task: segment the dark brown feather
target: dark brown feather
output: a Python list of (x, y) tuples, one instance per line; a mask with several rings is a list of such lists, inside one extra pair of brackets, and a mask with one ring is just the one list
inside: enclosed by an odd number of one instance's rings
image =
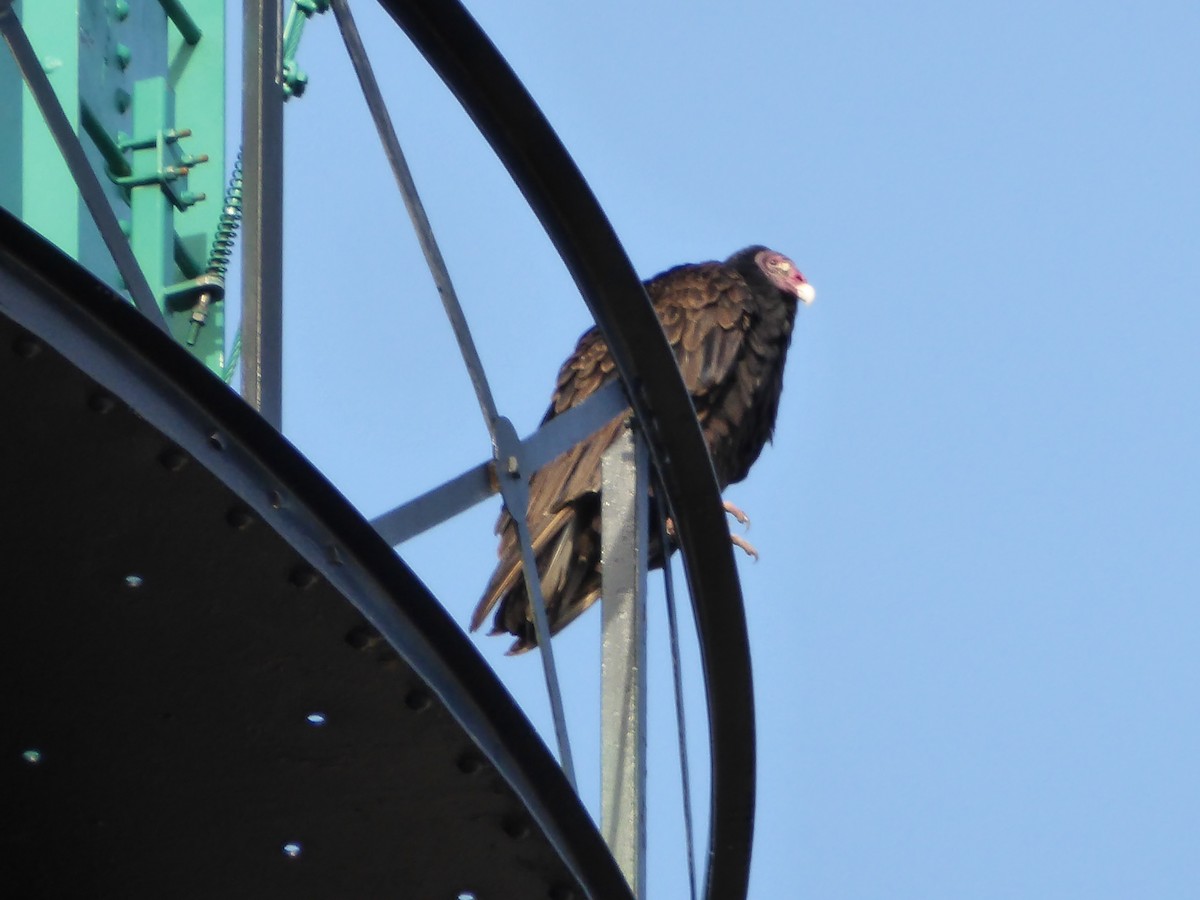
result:
[[(795, 314), (796, 300), (774, 285), (754, 261), (762, 247), (751, 247), (725, 261), (680, 266), (656, 276), (645, 285), (695, 405), (721, 488), (743, 479), (772, 434), (782, 386), (782, 372)], [(552, 633), (556, 633), (599, 598), (600, 467), (602, 455), (615, 438), (628, 413), (624, 413), (531, 476), (528, 519)], [(492, 632), (517, 636), (510, 652), (521, 652), (537, 645), (522, 571), (515, 526), (507, 510), (497, 520), (499, 563), (470, 622), (474, 631), (497, 605)], [(585, 333), (561, 369), (545, 421), (582, 402), (615, 377), (614, 363), (603, 336), (595, 328)], [(653, 540), (651, 564), (660, 567), (663, 553)]]

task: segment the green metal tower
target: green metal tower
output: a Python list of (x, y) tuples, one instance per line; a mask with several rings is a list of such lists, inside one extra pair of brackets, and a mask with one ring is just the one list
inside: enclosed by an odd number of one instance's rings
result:
[[(198, 280), (210, 265), (214, 240), (222, 220), (227, 173), (225, 155), (225, 0), (161, 0), (157, 3), (122, 0), (22, 1), (13, 5), (41, 65), (100, 182), (173, 335), (183, 343), (193, 337), (192, 352), (214, 371), (221, 372), (225, 361), (224, 311), (219, 302), (210, 308), (204, 328), (193, 328), (192, 311), (207, 280)], [(38, 106), (9, 53), (0, 55), (0, 203), (112, 286), (125, 287)]]

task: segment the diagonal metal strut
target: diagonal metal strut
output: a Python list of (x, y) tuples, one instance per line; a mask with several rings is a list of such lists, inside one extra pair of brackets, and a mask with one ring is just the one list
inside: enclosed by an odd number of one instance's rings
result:
[[(372, 519), (371, 524), (390, 545), (395, 546), (456, 516), (499, 491), (494, 460), (476, 466), (435, 488)], [(550, 420), (520, 443), (521, 470), (532, 474), (629, 408), (621, 383), (613, 381), (579, 405)]]
[(499, 489), (516, 526), (521, 547), (525, 581), (534, 612), (536, 634), (541, 655), (562, 767), (572, 786), (576, 783), (560, 688), (550, 640), (550, 630), (527, 522), (529, 468), (523, 465), (521, 444), (510, 421), (499, 414), (476, 347), (405, 158), (356, 25), (346, 0), (332, 0), (331, 7), (374, 122), (467, 369), (492, 441), (495, 457), (505, 474), (499, 481)]

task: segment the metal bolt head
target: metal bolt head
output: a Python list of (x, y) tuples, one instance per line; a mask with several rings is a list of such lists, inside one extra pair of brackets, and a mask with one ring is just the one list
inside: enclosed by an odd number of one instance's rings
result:
[(19, 357), (25, 359), (31, 359), (37, 356), (42, 350), (42, 343), (35, 338), (29, 335), (22, 335), (17, 337), (12, 346), (13, 352)]
[(110, 412), (115, 408), (116, 402), (112, 396), (102, 392), (97, 392), (88, 397), (87, 404), (89, 409), (99, 414), (106, 414)]
[(517, 840), (526, 838), (531, 834), (530, 822), (522, 816), (518, 815), (513, 815), (504, 819), (502, 823), (502, 830), (510, 837)]
[(293, 569), (289, 576), (290, 583), (302, 590), (308, 589), (314, 586), (318, 580), (318, 574), (310, 567), (306, 565), (300, 565)]
[(432, 703), (432, 699), (427, 692), (419, 688), (415, 688), (408, 693), (404, 700), (406, 706), (413, 711), (423, 711), (429, 708)]
[(169, 471), (174, 472), (180, 472), (187, 464), (189, 459), (186, 453), (178, 447), (169, 447), (159, 455), (158, 460), (161, 465)]
[(468, 752), (459, 758), (456, 764), (459, 771), (465, 774), (474, 774), (480, 771), (484, 765), (483, 760), (473, 753)]
[(254, 522), (254, 517), (250, 511), (241, 507), (235, 507), (228, 511), (226, 518), (227, 523), (236, 530), (243, 531), (249, 528)]
[(344, 639), (349, 646), (359, 650), (363, 650), (376, 643), (380, 640), (379, 636), (370, 625), (364, 623), (354, 627), (346, 634)]

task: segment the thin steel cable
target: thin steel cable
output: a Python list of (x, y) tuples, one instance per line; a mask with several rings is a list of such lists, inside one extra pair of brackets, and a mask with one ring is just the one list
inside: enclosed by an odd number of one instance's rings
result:
[[(520, 442), (507, 419), (500, 417), (475, 344), (407, 163), (356, 25), (346, 0), (332, 0), (331, 7), (375, 125), (468, 372), (498, 460), (512, 458), (519, 464)], [(561, 762), (570, 783), (575, 787), (574, 768), (546, 613), (526, 520), (527, 483), (528, 473), (521, 472), (517, 478), (501, 478), (501, 491), (518, 532), (523, 554), (523, 565), (527, 590), (534, 608), (535, 630), (542, 659)]]
[(240, 325), (237, 330), (222, 373), (223, 380), (228, 384), (232, 383), (241, 357), (242, 339)]
[(663, 570), (675, 699), (685, 833), (690, 894), (691, 900), (697, 900), (697, 882), (689, 766), (688, 759), (682, 673), (677, 615), (667, 529), (666, 493), (659, 481), (655, 481), (655, 490), (660, 506), (658, 521), (663, 558)]

